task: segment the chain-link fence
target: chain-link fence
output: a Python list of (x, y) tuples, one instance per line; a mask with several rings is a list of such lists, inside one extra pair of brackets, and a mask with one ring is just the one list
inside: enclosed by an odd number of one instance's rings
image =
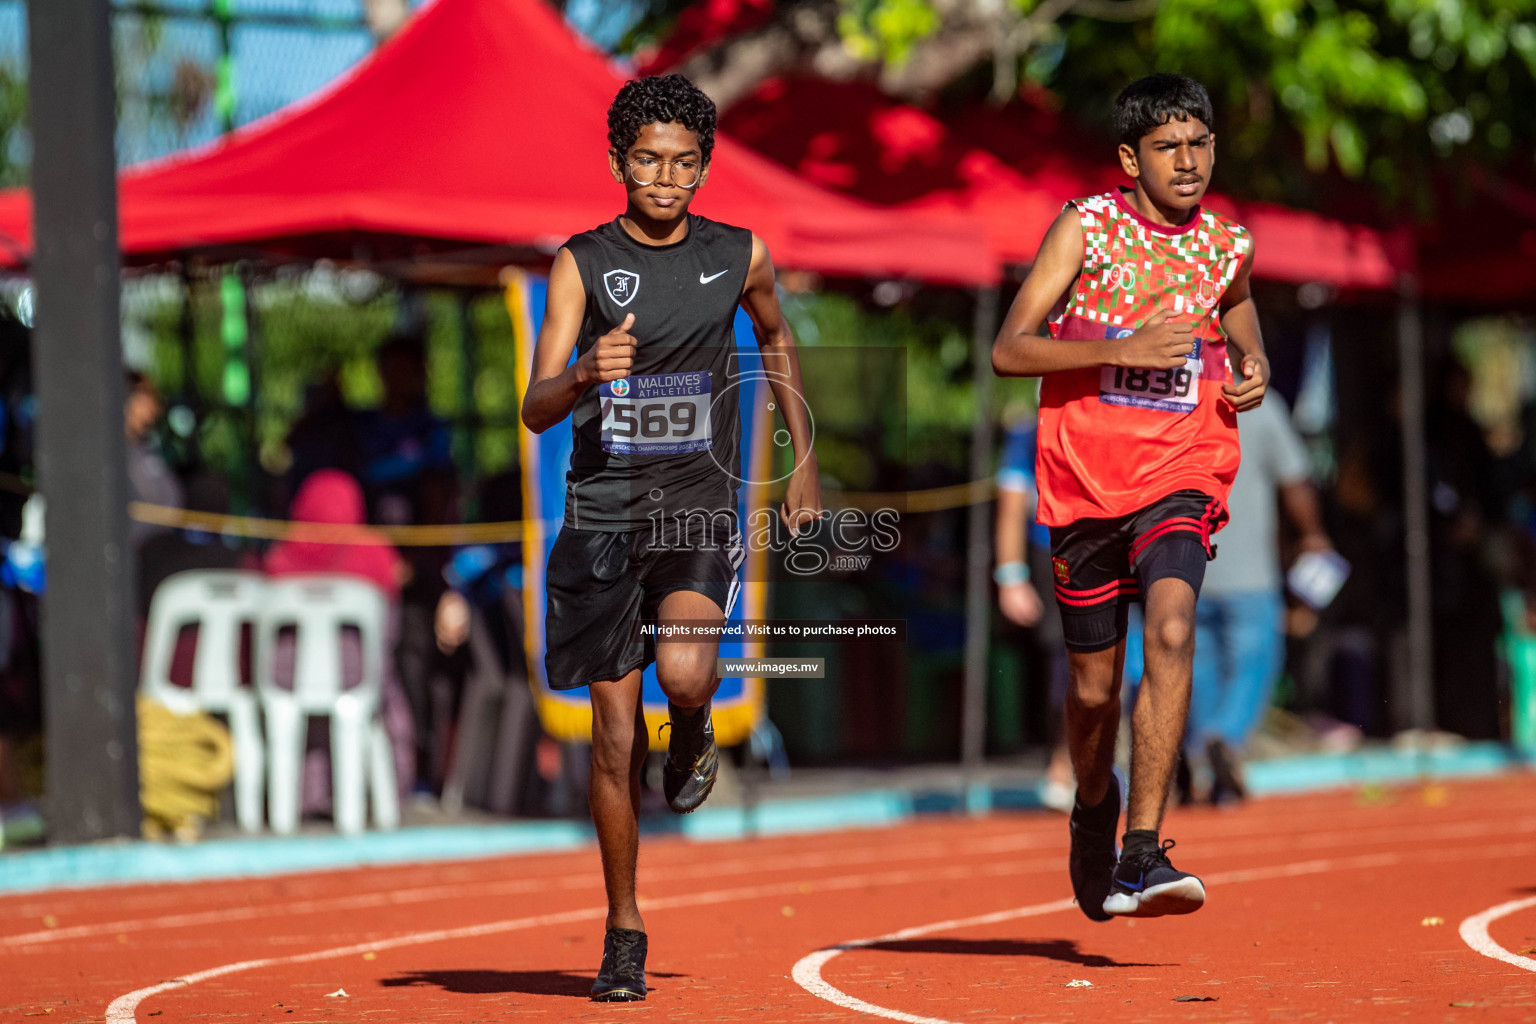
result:
[[(261, 118), (329, 83), (367, 54), (377, 42), (364, 0), (114, 0), (114, 36), (118, 99), (117, 150), (120, 164), (136, 163), (214, 140), (220, 133)], [(27, 38), (25, 0), (0, 0), (0, 186), (25, 182), (30, 161), (30, 142), (26, 128)]]

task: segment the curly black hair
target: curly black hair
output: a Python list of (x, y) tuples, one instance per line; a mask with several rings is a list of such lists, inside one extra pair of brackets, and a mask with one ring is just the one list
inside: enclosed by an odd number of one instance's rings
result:
[(1173, 119), (1184, 121), (1194, 116), (1210, 128), (1213, 122), (1212, 104), (1206, 91), (1200, 83), (1186, 76), (1168, 73), (1155, 73), (1130, 83), (1115, 100), (1114, 125), (1120, 141), (1134, 149), (1142, 138), (1157, 128)]
[(613, 149), (622, 156), (634, 145), (642, 128), (648, 124), (675, 122), (697, 134), (703, 161), (707, 163), (711, 157), (717, 125), (717, 112), (714, 102), (687, 78), (678, 73), (664, 76), (651, 76), (627, 82), (619, 91), (608, 111), (608, 138)]

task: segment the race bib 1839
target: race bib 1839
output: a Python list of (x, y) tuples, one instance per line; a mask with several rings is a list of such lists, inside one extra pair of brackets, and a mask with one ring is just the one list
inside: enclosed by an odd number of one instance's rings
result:
[[(1167, 369), (1149, 369), (1103, 366), (1101, 370), (1099, 401), (1108, 404), (1130, 406), (1179, 414), (1191, 413), (1197, 407), (1199, 399), (1198, 385), (1203, 365), (1201, 357), (1202, 343), (1197, 337), (1194, 349), (1182, 367)], [(1111, 328), (1108, 337), (1125, 337), (1132, 333), (1132, 329), (1115, 329)]]
[(674, 454), (706, 450), (712, 447), (711, 417), (711, 373), (707, 371), (635, 376), (601, 384), (599, 390), (601, 405), (601, 444), (604, 451), (613, 454)]

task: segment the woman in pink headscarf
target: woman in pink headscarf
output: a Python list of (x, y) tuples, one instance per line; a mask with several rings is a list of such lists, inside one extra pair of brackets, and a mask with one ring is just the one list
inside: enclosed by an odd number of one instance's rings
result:
[(341, 470), (326, 469), (314, 472), (304, 480), (291, 506), (291, 519), (298, 523), (324, 524), (322, 529), (308, 530), (298, 525), (268, 550), (264, 570), (271, 576), (323, 573), (338, 573), (362, 577), (378, 585), (393, 601), (398, 600), (404, 572), (404, 562), (382, 533), (366, 526), (364, 495), (356, 479)]
[[(346, 472), (324, 468), (305, 477), (289, 511), (295, 526), (269, 549), (263, 563), (268, 576), (339, 574), (361, 577), (378, 586), (390, 600), (390, 613), (385, 632), (386, 656), (383, 661), (383, 718), (393, 752), (397, 778), (404, 795), (415, 776), (415, 748), (411, 712), (396, 672), (393, 653), (398, 633), (399, 599), (407, 565), (382, 532), (367, 526), (364, 496), (359, 483)], [(311, 730), (312, 747), (304, 759), (304, 811), (328, 811), (331, 806), (329, 752), (323, 748), (326, 732)], [(361, 672), (360, 652), (349, 637), (343, 637), (343, 675), (349, 686)], [(280, 637), (273, 672), (280, 680), (292, 678), (294, 646)]]

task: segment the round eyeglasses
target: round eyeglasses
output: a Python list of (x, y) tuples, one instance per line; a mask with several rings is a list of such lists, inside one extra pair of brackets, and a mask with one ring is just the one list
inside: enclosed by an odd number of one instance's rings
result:
[(686, 157), (676, 160), (663, 160), (646, 156), (642, 156), (629, 161), (627, 165), (631, 179), (640, 186), (648, 186), (654, 184), (659, 180), (663, 165), (670, 168), (670, 183), (676, 187), (686, 189), (697, 188), (702, 179), (701, 164), (697, 157)]

